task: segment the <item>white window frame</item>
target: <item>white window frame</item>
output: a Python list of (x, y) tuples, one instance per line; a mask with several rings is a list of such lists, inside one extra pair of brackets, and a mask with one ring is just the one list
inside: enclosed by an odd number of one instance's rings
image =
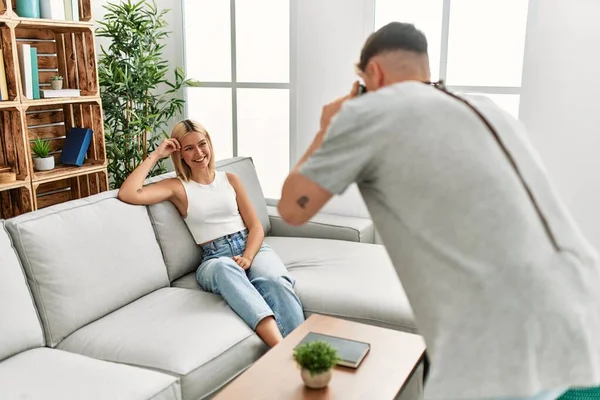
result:
[(444, 81), (448, 90), (455, 92), (471, 93), (492, 94), (504, 94), (521, 95), (521, 86), (516, 87), (498, 86), (462, 86), (448, 85), (446, 77), (447, 73), (449, 40), (450, 20), (451, 4), (452, 0), (443, 0), (442, 23), (442, 32), (440, 58), (439, 75), (439, 79)]
[[(237, 82), (236, 21), (236, 0), (230, 0), (230, 14), (231, 82), (215, 82), (199, 81), (200, 87), (211, 88), (226, 88), (231, 90), (232, 98), (232, 157), (239, 157), (238, 140), (237, 90), (238, 89), (288, 89), (289, 96), (289, 171), (295, 165), (296, 135), (296, 92), (295, 88), (296, 76), (296, 64), (292, 55), (295, 54), (296, 34), (296, 24), (294, 16), (296, 7), (296, 0), (289, 0), (290, 20), (289, 26), (290, 32), (290, 44), (289, 48), (290, 66), (289, 83), (263, 82)], [(182, 15), (182, 25), (181, 29), (182, 41), (182, 51), (184, 70), (187, 68), (186, 49), (186, 45), (185, 12), (185, 6), (186, 0), (180, 0)], [(187, 118), (189, 116), (187, 91), (195, 88), (184, 88), (184, 116)]]
[[(440, 50), (440, 54), (439, 75), (438, 80), (443, 80), (447, 89), (456, 93), (489, 94), (493, 95), (497, 94), (502, 95), (518, 95), (520, 101), (521, 91), (521, 86), (476, 86), (453, 85), (449, 84), (447, 80), (448, 55), (449, 45), (450, 21), (451, 6), (452, 0), (443, 0), (441, 37)], [(374, 28), (375, 26), (375, 16), (376, 14), (375, 9), (378, 0), (371, 0), (372, 14), (369, 18), (372, 22)]]

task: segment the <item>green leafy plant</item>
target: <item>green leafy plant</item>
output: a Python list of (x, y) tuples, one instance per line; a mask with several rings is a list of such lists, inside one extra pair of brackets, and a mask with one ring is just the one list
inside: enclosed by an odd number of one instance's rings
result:
[[(111, 2), (103, 6), (107, 10), (103, 21), (98, 21), (99, 27), (96, 31), (96, 36), (111, 39), (107, 49), (102, 45), (98, 65), (99, 79), (104, 117), (104, 127), (108, 166), (111, 188), (119, 188), (128, 175), (143, 161), (148, 153), (153, 151), (167, 135), (168, 123), (183, 112), (184, 100), (180, 98), (182, 89), (186, 86), (198, 86), (197, 82), (187, 79), (181, 67), (174, 68), (172, 81), (166, 78), (169, 71), (168, 62), (162, 58), (165, 45), (160, 42), (168, 37), (167, 24), (163, 16), (170, 10), (159, 11), (155, 2), (124, 0), (116, 4)], [(163, 159), (147, 175), (152, 176), (167, 172)]]
[(40, 158), (44, 158), (48, 157), (49, 154), (51, 149), (49, 144), (48, 141), (47, 141), (40, 139), (35, 139), (32, 144), (31, 147), (32, 152), (38, 157)]
[(63, 77), (61, 76), (53, 76), (49, 79), (52, 81), (63, 80)]
[(294, 359), (300, 367), (309, 371), (311, 375), (314, 375), (325, 372), (333, 368), (340, 359), (336, 350), (329, 344), (323, 341), (318, 340), (305, 343), (298, 347), (294, 352)]

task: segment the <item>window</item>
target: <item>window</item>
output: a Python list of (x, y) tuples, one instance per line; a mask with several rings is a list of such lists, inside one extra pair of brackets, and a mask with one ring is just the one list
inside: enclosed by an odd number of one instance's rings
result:
[(282, 186), (290, 167), (290, 9), (289, 0), (183, 0), (185, 66), (188, 77), (201, 81), (201, 87), (186, 88), (186, 116), (197, 120), (204, 125), (213, 140), (216, 160), (237, 156), (251, 156), (253, 160), (266, 198), (279, 198)]
[(375, 30), (392, 21), (410, 22), (423, 31), (428, 38), (432, 80), (443, 79), (450, 90), (456, 93), (482, 94), (487, 96), (514, 116), (518, 118), (522, 69), (528, 8), (528, 2), (523, 0), (375, 0)]

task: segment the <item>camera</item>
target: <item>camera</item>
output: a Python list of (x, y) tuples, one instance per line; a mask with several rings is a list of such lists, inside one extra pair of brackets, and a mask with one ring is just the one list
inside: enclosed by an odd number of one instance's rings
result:
[(358, 88), (357, 95), (361, 95), (367, 92), (367, 89), (365, 85), (361, 84), (360, 83)]

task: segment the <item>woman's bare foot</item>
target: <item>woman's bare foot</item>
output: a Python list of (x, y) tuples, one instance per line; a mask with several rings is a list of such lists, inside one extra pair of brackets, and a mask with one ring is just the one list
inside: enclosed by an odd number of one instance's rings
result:
[(270, 316), (261, 320), (258, 324), (256, 328), (256, 332), (261, 339), (270, 347), (273, 347), (283, 340), (283, 338), (280, 332), (274, 317)]

